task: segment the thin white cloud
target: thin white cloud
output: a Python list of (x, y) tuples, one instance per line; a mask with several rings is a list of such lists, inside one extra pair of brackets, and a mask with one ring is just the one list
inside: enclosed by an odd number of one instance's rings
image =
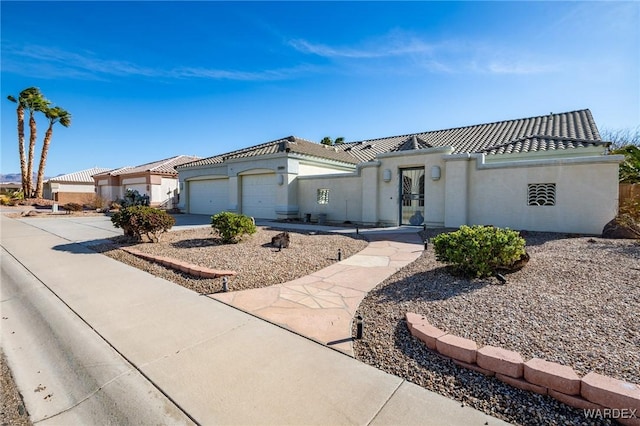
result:
[[(542, 61), (536, 61), (529, 58), (525, 59), (525, 52), (510, 52), (504, 47), (487, 46), (477, 42), (466, 42), (458, 40), (445, 40), (434, 43), (423, 40), (416, 36), (396, 32), (372, 41), (361, 43), (357, 47), (343, 46), (336, 47), (325, 44), (315, 43), (302, 39), (292, 39), (287, 44), (301, 53), (318, 56), (332, 60), (379, 60), (388, 58), (394, 61), (400, 72), (406, 72), (407, 62), (418, 69), (436, 73), (478, 73), (511, 74), (519, 75), (548, 73), (557, 71), (560, 67), (546, 64)], [(499, 57), (515, 58), (510, 61), (502, 61)], [(494, 52), (501, 51), (499, 56)]]
[(382, 38), (369, 42), (367, 46), (357, 47), (332, 47), (325, 44), (315, 43), (302, 39), (292, 39), (287, 43), (296, 50), (302, 53), (315, 55), (328, 58), (352, 58), (359, 59), (392, 57), (419, 54), (428, 54), (434, 51), (434, 46), (416, 38), (393, 34)]
[(311, 71), (311, 67), (303, 66), (282, 69), (258, 71), (254, 72), (246, 71), (193, 67), (182, 67), (170, 69), (155, 68), (142, 66), (128, 61), (101, 59), (91, 52), (74, 53), (58, 49), (35, 45), (21, 46), (3, 46), (4, 61), (3, 67), (6, 71), (19, 72), (23, 74), (33, 74), (43, 77), (55, 78), (63, 76), (81, 79), (104, 80), (110, 76), (121, 77), (135, 77), (177, 79), (199, 78), (201, 79), (251, 81), (278, 80), (288, 78), (298, 73)]
[(533, 74), (540, 74), (558, 71), (558, 67), (554, 65), (549, 65), (538, 63), (512, 62), (505, 62), (493, 61), (488, 64), (485, 71), (496, 74), (516, 74), (520, 75)]

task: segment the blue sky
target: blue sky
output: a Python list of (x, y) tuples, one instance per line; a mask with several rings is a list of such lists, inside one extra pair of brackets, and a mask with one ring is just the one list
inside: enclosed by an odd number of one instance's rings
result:
[[(632, 2), (100, 2), (1, 2), (1, 126), (1, 173), (19, 172), (15, 106), (5, 98), (33, 85), (40, 88), (47, 98), (73, 115), (71, 128), (56, 126), (46, 170), (48, 177), (89, 168), (136, 165), (180, 154), (208, 156), (293, 135), (316, 141), (327, 135), (353, 141), (590, 108), (600, 129), (634, 128), (640, 124), (640, 3)], [(39, 119), (38, 154), (47, 122)]]

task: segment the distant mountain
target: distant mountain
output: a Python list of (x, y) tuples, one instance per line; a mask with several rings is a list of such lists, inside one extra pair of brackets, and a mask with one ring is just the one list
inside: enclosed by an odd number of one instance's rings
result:
[[(0, 174), (0, 182), (7, 183), (15, 182), (20, 183), (21, 183), (21, 173), (11, 173), (7, 174)], [(37, 182), (37, 175), (34, 174), (33, 180), (35, 184), (36, 180)], [(50, 178), (45, 176), (43, 180), (46, 180)]]
[(7, 182), (5, 183), (12, 182), (21, 182), (21, 174), (19, 173), (11, 173), (9, 174), (0, 174), (0, 182)]

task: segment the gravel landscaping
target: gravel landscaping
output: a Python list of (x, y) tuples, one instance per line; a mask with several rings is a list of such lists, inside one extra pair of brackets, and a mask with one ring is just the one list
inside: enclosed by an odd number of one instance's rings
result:
[(0, 350), (0, 425), (23, 426), (32, 425), (20, 394), (15, 384), (10, 370), (4, 355)]
[(368, 243), (361, 235), (353, 235), (299, 232), (289, 231), (291, 240), (288, 248), (279, 249), (271, 246), (271, 238), (284, 230), (258, 227), (258, 233), (246, 237), (238, 244), (222, 245), (212, 232), (210, 227), (179, 231), (174, 231), (164, 234), (159, 243), (151, 243), (127, 244), (125, 237), (115, 237), (112, 243), (93, 247), (113, 258), (171, 281), (202, 294), (211, 294), (222, 290), (222, 279), (209, 279), (193, 277), (141, 259), (118, 249), (120, 243), (146, 253), (165, 256), (214, 269), (236, 271), (237, 275), (229, 278), (229, 289), (233, 291), (264, 287), (282, 283), (307, 275), (337, 262), (338, 248), (342, 253), (342, 257), (346, 258), (364, 249)]
[[(417, 260), (386, 280), (369, 293), (357, 312), (365, 319), (365, 339), (355, 342), (356, 358), (436, 392), (513, 423), (526, 425), (609, 424), (604, 420), (586, 419), (582, 410), (573, 409), (551, 398), (515, 389), (495, 379), (460, 367), (428, 350), (424, 344), (409, 334), (404, 317), (407, 311), (425, 315), (431, 324), (450, 333), (476, 341), (479, 346), (492, 345), (519, 352), (525, 360), (537, 357), (573, 367), (580, 376), (593, 371), (633, 383), (640, 383), (640, 242), (530, 232), (524, 234), (531, 260), (524, 269), (506, 276), (508, 284), (502, 285), (495, 279), (473, 280), (452, 276), (445, 264), (437, 261), (431, 247)], [(423, 237), (432, 238), (438, 231), (425, 231)]]

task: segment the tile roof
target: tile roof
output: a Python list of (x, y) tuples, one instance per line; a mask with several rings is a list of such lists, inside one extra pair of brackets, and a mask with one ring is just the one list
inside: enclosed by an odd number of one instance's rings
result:
[(454, 128), (351, 142), (329, 147), (292, 136), (192, 162), (181, 166), (185, 168), (193, 166), (220, 164), (229, 159), (260, 156), (284, 151), (292, 152), (354, 164), (374, 160), (378, 154), (441, 147), (454, 147), (453, 153), (501, 153), (538, 151), (544, 149), (560, 149), (580, 147), (601, 143), (601, 138), (589, 109), (518, 119)]
[(80, 183), (89, 183), (93, 184), (95, 182), (92, 178), (93, 175), (103, 173), (111, 169), (106, 168), (102, 168), (94, 167), (94, 168), (78, 171), (73, 173), (56, 176), (49, 179), (45, 182), (57, 182)]
[(227, 160), (232, 159), (246, 158), (278, 153), (281, 152), (291, 152), (319, 158), (328, 159), (351, 164), (356, 164), (360, 161), (337, 147), (328, 146), (316, 143), (292, 136), (284, 138), (219, 155), (214, 156), (194, 161), (187, 164), (180, 165), (182, 168), (206, 165), (220, 164)]
[(534, 152), (560, 150), (573, 149), (581, 147), (602, 146), (609, 146), (609, 142), (570, 138), (555, 137), (549, 136), (533, 136), (524, 138), (504, 144), (487, 148), (479, 152), (489, 155), (502, 154), (508, 154), (526, 152)]
[[(469, 153), (482, 152), (494, 147), (511, 143), (529, 137), (558, 137), (568, 139), (579, 139), (585, 141), (600, 141), (600, 136), (590, 111), (586, 109), (576, 111), (476, 125), (375, 139), (340, 145), (341, 149), (347, 150), (362, 161), (372, 161), (377, 154), (385, 152), (394, 152), (412, 149), (419, 149), (450, 146), (454, 148), (454, 153)], [(521, 152), (527, 152), (528, 147), (526, 145)]]
[(197, 161), (200, 157), (181, 155), (136, 166), (127, 166), (120, 168), (111, 170), (99, 175), (109, 175), (113, 176), (138, 173), (150, 172), (160, 174), (177, 174), (175, 167), (190, 162)]

